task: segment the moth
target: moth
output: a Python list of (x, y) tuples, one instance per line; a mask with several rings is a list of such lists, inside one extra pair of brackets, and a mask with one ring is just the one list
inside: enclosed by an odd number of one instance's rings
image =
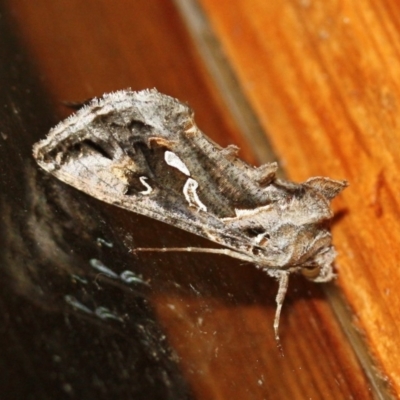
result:
[(158, 249), (158, 251), (195, 251), (222, 254), (254, 264), (279, 281), (274, 327), (275, 336), (278, 341), (279, 320), (290, 273), (299, 273), (316, 282), (328, 282), (335, 276), (332, 265), (335, 255), (330, 230), (330, 224), (333, 214), (329, 202), (347, 186), (346, 181), (315, 176), (300, 184), (276, 178), (277, 163), (269, 163), (256, 168), (238, 159), (238, 147), (232, 145), (222, 148), (201, 132), (194, 121), (194, 112), (185, 104), (153, 89), (140, 91), (118, 91), (93, 100), (50, 131), (47, 137), (33, 146), (33, 155), (40, 167), (70, 185), (103, 201), (175, 226), (215, 242), (224, 247), (219, 249), (210, 248)]

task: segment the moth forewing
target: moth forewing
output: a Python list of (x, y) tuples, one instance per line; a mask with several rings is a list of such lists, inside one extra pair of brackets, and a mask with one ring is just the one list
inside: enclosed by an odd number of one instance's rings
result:
[[(273, 163), (255, 168), (237, 158), (238, 147), (232, 146), (223, 149), (206, 136), (198, 129), (193, 117), (193, 111), (186, 105), (153, 89), (135, 92), (129, 90), (112, 93), (96, 99), (50, 131), (48, 137), (34, 145), (33, 152), (35, 159), (42, 168), (68, 184), (101, 200), (173, 225), (222, 245), (226, 249), (156, 249), (156, 251), (198, 251), (222, 254), (253, 263), (279, 281), (276, 316), (274, 322), (275, 335), (278, 339), (279, 317), (291, 272), (303, 272), (315, 281), (327, 281), (333, 278), (332, 265), (335, 256), (328, 223), (332, 216), (330, 201), (347, 186), (346, 182), (322, 177), (310, 178), (303, 185), (277, 179), (275, 175), (277, 164)], [(150, 249), (135, 249), (141, 251)]]

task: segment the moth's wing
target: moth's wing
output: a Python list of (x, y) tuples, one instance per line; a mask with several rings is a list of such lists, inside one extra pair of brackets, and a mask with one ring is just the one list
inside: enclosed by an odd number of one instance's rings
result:
[(317, 178), (300, 185), (275, 179), (276, 163), (254, 168), (237, 158), (237, 149), (233, 146), (223, 149), (201, 133), (194, 122), (193, 113), (188, 106), (168, 96), (162, 95), (155, 90), (141, 92), (121, 91), (97, 99), (51, 130), (47, 138), (34, 146), (34, 155), (40, 166), (63, 181), (99, 199), (176, 226), (243, 253), (263, 267), (281, 268), (306, 262), (321, 250), (332, 248), (329, 228), (325, 223), (332, 215), (329, 202), (344, 186), (343, 182)]
[(235, 148), (223, 149), (204, 136), (195, 125), (191, 108), (174, 99), (152, 90), (139, 92), (126, 91), (118, 92), (97, 99), (51, 130), (47, 138), (34, 146), (34, 156), (41, 167), (63, 181), (92, 196), (104, 201), (176, 226), (236, 250), (249, 251), (247, 236), (226, 226), (224, 218), (235, 217), (235, 207), (249, 208), (257, 205), (256, 191), (262, 187), (255, 181), (249, 186), (250, 174), (259, 179), (257, 170), (236, 159)]

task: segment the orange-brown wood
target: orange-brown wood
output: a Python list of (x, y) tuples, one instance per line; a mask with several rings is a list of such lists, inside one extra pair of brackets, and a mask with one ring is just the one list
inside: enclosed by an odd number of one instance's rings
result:
[(367, 338), (371, 349), (400, 394), (400, 274), (399, 270), (400, 250), (400, 111), (400, 3), (393, 1), (374, 2), (287, 0), (278, 1), (244, 0), (236, 2), (200, 0), (229, 59), (238, 76), (242, 87), (262, 122), (290, 177), (300, 182), (311, 175), (326, 175), (336, 178), (347, 178), (351, 185), (336, 201), (336, 209), (345, 211), (345, 216), (334, 228), (334, 240), (339, 252), (337, 267), (339, 271), (339, 283), (354, 311), (354, 319)]
[[(142, 273), (151, 283), (151, 302), (179, 359), (182, 370), (196, 398), (285, 399), (305, 399), (372, 398), (371, 388), (325, 297), (318, 286), (299, 277), (292, 280), (281, 323), (281, 335), (285, 357), (281, 357), (273, 337), (272, 323), (275, 310), (276, 283), (261, 271), (235, 260), (207, 255), (157, 253), (140, 257), (149, 264)], [(8, 5), (16, 31), (29, 52), (44, 85), (57, 105), (61, 101), (76, 101), (129, 86), (135, 89), (155, 86), (161, 91), (189, 102), (195, 110), (199, 126), (221, 145), (239, 144), (246, 159), (252, 162), (251, 144), (242, 139), (173, 6), (164, 0), (141, 1), (125, 0), (111, 2), (94, 0), (59, 2), (52, 0), (36, 2), (9, 0)], [(242, 80), (245, 89), (270, 132), (282, 135), (274, 143), (293, 178), (302, 179), (314, 174), (326, 174), (336, 178), (348, 178), (353, 185), (336, 205), (338, 209), (348, 207), (350, 212), (335, 230), (336, 242), (341, 247), (341, 282), (352, 284), (351, 292), (357, 291), (368, 270), (360, 261), (362, 255), (356, 254), (351, 264), (344, 258), (361, 247), (343, 248), (349, 237), (361, 241), (365, 238), (352, 228), (345, 234), (343, 228), (355, 218), (349, 202), (358, 198), (357, 188), (367, 177), (346, 170), (342, 165), (348, 153), (363, 153), (355, 148), (342, 148), (342, 159), (336, 159), (335, 149), (340, 148), (326, 130), (351, 137), (353, 130), (341, 131), (336, 127), (346, 125), (332, 110), (325, 110), (324, 97), (314, 89), (315, 71), (303, 72), (307, 61), (302, 58), (298, 67), (287, 57), (305, 54), (305, 50), (296, 46), (288, 56), (284, 50), (291, 49), (293, 32), (282, 32), (284, 24), (279, 18), (302, 22), (289, 4), (279, 6), (265, 2), (264, 10), (250, 9), (243, 0), (235, 9), (225, 1), (204, 2)], [(115, 224), (120, 226), (142, 246), (179, 245), (210, 245), (179, 230), (170, 230), (111, 206), (104, 206)], [(381, 167), (366, 200), (363, 215), (380, 213), (382, 224), (388, 219), (386, 182), (389, 177)], [(276, 29), (275, 36), (266, 44), (260, 35)], [(370, 261), (376, 255), (364, 247), (363, 254)], [(307, 77), (309, 86), (301, 94), (300, 85)], [(61, 105), (57, 110), (60, 118), (67, 113)], [(333, 126), (320, 126), (322, 116)], [(317, 35), (318, 45), (323, 46), (326, 40)], [(254, 75), (254, 81), (246, 79), (249, 69)], [(352, 92), (353, 101), (361, 104), (357, 94)], [(332, 107), (340, 108), (332, 94)], [(350, 282), (347, 274), (360, 274)], [(320, 76), (320, 85), (330, 77)], [(381, 232), (379, 240), (383, 240), (388, 232)], [(322, 114), (314, 115), (317, 104)], [(297, 89), (291, 79), (299, 79)], [(314, 60), (313, 68), (318, 70), (319, 64)], [(363, 273), (357, 272), (356, 260)], [(281, 40), (282, 51), (276, 51)], [(271, 19), (263, 22), (263, 15)], [(236, 41), (236, 49), (229, 40)]]

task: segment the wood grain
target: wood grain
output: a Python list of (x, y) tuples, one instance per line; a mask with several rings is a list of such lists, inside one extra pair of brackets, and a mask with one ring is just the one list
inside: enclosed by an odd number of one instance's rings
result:
[(345, 211), (346, 215), (334, 228), (335, 243), (339, 251), (337, 266), (339, 271), (339, 283), (354, 311), (354, 320), (365, 335), (372, 351), (399, 394), (400, 390), (400, 350), (398, 343), (400, 324), (399, 264), (400, 250), (400, 197), (399, 158), (400, 120), (399, 108), (400, 88), (400, 3), (391, 1), (374, 2), (328, 1), (321, 2), (288, 0), (271, 2), (254, 0), (237, 2), (233, 8), (228, 1), (200, 0), (245, 91), (290, 176), (299, 182), (311, 175), (328, 175), (334, 178), (347, 178), (351, 185), (336, 202), (336, 209)]
[[(281, 323), (281, 335), (285, 357), (281, 356), (273, 337), (272, 323), (275, 310), (276, 283), (259, 270), (235, 260), (207, 255), (179, 254), (162, 256), (158, 253), (141, 257), (144, 267), (142, 273), (151, 284), (149, 299), (179, 360), (182, 372), (192, 390), (194, 398), (234, 398), (247, 399), (280, 398), (305, 399), (373, 398), (374, 392), (320, 288), (299, 277), (292, 280)], [(242, 147), (241, 155), (253, 162), (252, 142), (242, 138), (173, 5), (163, 0), (122, 0), (118, 2), (72, 0), (67, 2), (10, 0), (8, 6), (9, 17), (20, 40), (25, 46), (43, 84), (56, 105), (57, 119), (69, 113), (61, 106), (61, 101), (78, 101), (106, 92), (130, 86), (135, 90), (155, 86), (161, 91), (189, 102), (194, 109), (200, 127), (222, 146), (234, 142)], [(326, 174), (336, 178), (347, 178), (352, 181), (352, 190), (336, 203), (338, 209), (347, 207), (349, 199), (357, 198), (357, 183), (342, 165), (351, 148), (342, 149), (342, 158), (334, 159), (335, 140), (319, 124), (323, 120), (332, 123), (331, 130), (341, 123), (332, 110), (324, 108), (323, 98), (314, 90), (313, 73), (294, 66), (295, 55), (303, 54), (302, 49), (296, 47), (290, 63), (283, 50), (276, 54), (275, 40), (284, 49), (291, 48), (289, 31), (281, 38), (278, 6), (263, 2), (265, 9), (249, 9), (246, 3), (240, 1), (234, 10), (224, 1), (213, 4), (204, 1), (241, 79), (244, 88), (267, 128), (283, 136), (279, 139), (271, 135), (278, 151), (287, 163), (288, 170), (295, 179), (304, 179), (313, 174)], [(123, 231), (124, 243), (135, 234), (134, 243), (142, 247), (184, 245), (190, 246), (209, 245), (209, 243), (180, 231), (92, 200), (105, 214), (116, 231)], [(387, 220), (386, 192), (374, 183), (366, 208), (373, 214), (380, 210), (382, 222)], [(337, 245), (349, 237), (359, 241), (364, 240), (356, 230), (343, 230), (353, 216), (349, 213), (335, 230)], [(341, 246), (341, 283), (352, 277), (342, 272), (345, 266), (355, 274), (357, 269), (345, 261), (346, 250)], [(267, 53), (258, 32), (276, 30)], [(302, 96), (289, 81), (296, 78), (301, 82), (308, 79), (309, 89)], [(236, 40), (242, 56), (236, 60), (231, 38)], [(288, 22), (298, 20), (288, 2)], [(255, 79), (246, 81), (247, 67), (253, 71)], [(387, 182), (388, 176), (380, 169), (380, 182)], [(307, 106), (309, 98), (320, 113)], [(259, 75), (263, 68), (270, 72), (264, 76)], [(309, 127), (307, 118), (311, 118), (315, 126)], [(347, 132), (338, 130), (335, 134), (345, 136)], [(258, 18), (249, 16), (258, 10)], [(267, 60), (276, 59), (269, 67)], [(319, 69), (316, 61), (312, 68)], [(321, 140), (325, 146), (317, 147)], [(297, 150), (304, 147), (307, 153)], [(132, 265), (138, 261), (132, 257)]]

